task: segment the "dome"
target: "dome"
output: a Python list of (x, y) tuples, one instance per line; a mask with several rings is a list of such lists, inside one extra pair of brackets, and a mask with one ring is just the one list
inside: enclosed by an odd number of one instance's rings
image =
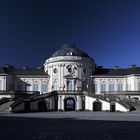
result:
[(54, 53), (53, 53), (51, 57), (65, 56), (69, 56), (67, 55), (72, 56), (77, 56), (91, 58), (87, 55), (89, 54), (87, 54), (78, 48), (77, 47), (75, 44), (64, 44), (66, 45), (62, 45), (64, 46), (59, 50)]

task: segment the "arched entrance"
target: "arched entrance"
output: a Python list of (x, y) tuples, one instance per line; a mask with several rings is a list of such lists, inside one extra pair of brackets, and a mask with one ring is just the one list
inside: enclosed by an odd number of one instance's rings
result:
[(24, 111), (26, 112), (30, 112), (30, 101), (26, 100), (24, 102)]
[(95, 100), (97, 101), (93, 102), (93, 111), (101, 111), (102, 109), (102, 104), (99, 100)]
[(113, 103), (111, 104), (110, 105), (110, 112), (115, 112), (116, 108), (115, 104)]
[(74, 99), (69, 97), (70, 98), (66, 98), (64, 101), (64, 107), (65, 111), (75, 111), (75, 100)]
[(47, 111), (47, 109), (45, 101), (39, 101), (38, 104), (38, 111), (42, 112)]

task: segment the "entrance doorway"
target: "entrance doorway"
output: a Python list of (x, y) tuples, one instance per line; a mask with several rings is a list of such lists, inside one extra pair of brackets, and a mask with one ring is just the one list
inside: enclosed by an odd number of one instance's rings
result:
[(74, 99), (69, 97), (70, 98), (66, 98), (64, 101), (64, 107), (65, 111), (75, 111), (75, 100)]
[(39, 101), (38, 104), (38, 111), (43, 112), (47, 110), (46, 104), (45, 101), (41, 100), (43, 101)]
[(93, 102), (93, 111), (101, 111), (102, 109), (102, 103), (100, 101), (96, 100), (97, 101)]
[(24, 101), (24, 111), (26, 112), (30, 112), (30, 101)]
[(116, 108), (114, 103), (110, 104), (110, 112), (115, 112)]

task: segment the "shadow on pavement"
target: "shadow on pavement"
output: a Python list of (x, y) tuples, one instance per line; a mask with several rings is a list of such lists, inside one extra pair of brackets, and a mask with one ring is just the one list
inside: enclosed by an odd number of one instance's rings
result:
[(85, 120), (67, 119), (60, 119), (32, 118), (12, 117), (8, 117), (2, 116), (4, 117), (0, 117), (0, 139), (3, 140), (126, 140), (139, 139), (140, 135), (140, 122), (136, 122), (106, 121)]

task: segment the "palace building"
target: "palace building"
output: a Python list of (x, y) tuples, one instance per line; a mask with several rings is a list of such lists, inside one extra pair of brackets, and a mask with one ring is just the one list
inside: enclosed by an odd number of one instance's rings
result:
[(132, 65), (128, 68), (123, 69), (116, 66), (113, 68), (104, 68), (96, 64), (93, 58), (73, 44), (66, 44), (59, 50), (53, 53), (51, 57), (47, 59), (42, 67), (32, 68), (27, 67), (17, 68), (12, 67), (14, 66), (8, 65), (0, 68), (0, 106), (0, 110), (4, 105), (9, 103), (9, 106), (12, 112), (19, 112), (42, 111), (120, 111), (127, 112), (132, 110), (135, 108), (129, 104), (128, 100), (139, 100), (140, 96), (140, 68)]

